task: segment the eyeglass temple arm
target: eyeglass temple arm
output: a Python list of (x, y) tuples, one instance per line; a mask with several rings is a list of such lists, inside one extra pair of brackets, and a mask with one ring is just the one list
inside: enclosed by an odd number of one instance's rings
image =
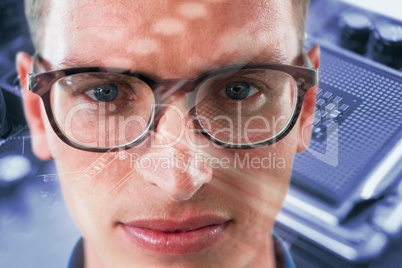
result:
[(315, 75), (311, 85), (308, 86), (308, 89), (318, 84), (319, 80), (319, 68), (316, 68), (312, 67), (312, 65), (311, 61), (306, 52), (303, 52), (303, 58), (304, 62), (303, 66), (304, 66), (311, 69), (311, 70), (315, 72)]
[[(43, 72), (47, 72), (52, 69), (51, 68), (50, 64), (44, 60), (42, 58), (39, 53), (35, 53), (33, 57), (32, 66), (32, 72), (27, 74), (27, 85), (26, 90), (33, 92), (39, 95), (41, 95), (37, 92), (34, 92), (32, 86), (32, 76), (34, 76)], [(37, 81), (35, 80), (35, 82), (39, 82)]]

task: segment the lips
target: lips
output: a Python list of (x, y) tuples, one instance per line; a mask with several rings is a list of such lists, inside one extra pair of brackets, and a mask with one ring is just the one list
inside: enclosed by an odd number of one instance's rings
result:
[(135, 244), (144, 250), (153, 252), (158, 254), (169, 255), (180, 255), (197, 253), (208, 249), (215, 245), (224, 235), (228, 225), (231, 224), (229, 220), (217, 217), (211, 216), (207, 217), (192, 218), (184, 221), (156, 220), (142, 220), (119, 224), (127, 237)]

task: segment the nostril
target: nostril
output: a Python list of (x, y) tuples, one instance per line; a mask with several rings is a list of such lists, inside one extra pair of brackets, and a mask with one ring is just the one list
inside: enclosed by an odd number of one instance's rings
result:
[(182, 150), (189, 150), (184, 148), (180, 151), (172, 147), (158, 150), (158, 152), (145, 155), (140, 158), (137, 166), (139, 171), (143, 178), (150, 186), (155, 187), (173, 200), (188, 200), (206, 183), (210, 181), (212, 177), (212, 169), (209, 164), (205, 161), (200, 156), (193, 152), (181, 153)]

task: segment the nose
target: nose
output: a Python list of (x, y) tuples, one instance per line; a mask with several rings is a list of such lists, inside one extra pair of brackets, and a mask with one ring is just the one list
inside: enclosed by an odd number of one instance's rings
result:
[[(187, 102), (187, 93), (183, 92), (177, 92), (165, 100), (160, 115), (160, 119), (157, 121), (153, 135), (154, 141), (151, 146), (150, 152), (140, 158), (148, 164), (142, 168), (143, 176), (147, 183), (151, 185), (168, 196), (173, 200), (177, 201), (190, 199), (202, 186), (211, 180), (213, 173), (212, 167), (208, 163), (206, 155), (201, 151), (194, 147), (194, 143), (187, 140), (189, 136), (187, 132), (191, 131), (192, 118), (187, 113), (189, 109)], [(198, 139), (203, 139), (199, 136)]]

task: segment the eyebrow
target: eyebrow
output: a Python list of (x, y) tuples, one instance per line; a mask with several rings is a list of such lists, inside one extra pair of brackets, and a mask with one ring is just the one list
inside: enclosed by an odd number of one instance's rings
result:
[[(289, 58), (282, 51), (278, 50), (272, 50), (269, 54), (257, 56), (250, 58), (238, 58), (234, 59), (231, 55), (221, 55), (218, 61), (211, 66), (205, 66), (205, 68), (200, 68), (202, 74), (216, 69), (234, 65), (257, 64), (291, 64)], [(54, 69), (74, 68), (91, 67), (110, 67), (101, 65), (98, 59), (92, 58), (84, 59), (74, 54), (67, 56), (53, 66)], [(151, 73), (146, 75), (152, 75)]]
[(54, 67), (61, 68), (66, 68), (85, 67), (99, 67), (100, 65), (98, 60), (92, 59), (88, 59), (90, 60), (85, 59), (85, 60), (79, 57), (74, 56), (70, 56), (62, 59), (61, 61), (54, 65)]
[[(247, 57), (238, 57), (234, 59), (232, 55), (224, 54), (218, 57), (216, 62), (221, 62), (227, 65), (227, 63), (234, 64), (262, 63), (271, 63), (286, 64), (290, 62), (289, 57), (281, 50), (277, 49), (269, 50), (269, 54), (263, 55), (258, 56), (258, 55), (251, 58)], [(74, 53), (67, 55), (62, 60), (55, 65), (55, 67), (71, 68), (72, 67), (91, 67), (100, 66), (99, 60), (94, 58), (88, 58), (84, 59), (80, 56)], [(218, 66), (219, 64), (215, 64)]]
[(279, 51), (270, 51), (271, 52), (270, 54), (253, 56), (255, 57), (245, 59), (239, 58), (232, 60), (230, 56), (228, 56), (222, 57), (222, 62), (230, 62), (231, 65), (242, 64), (265, 64), (263, 63), (272, 64), (290, 64), (290, 59), (283, 53)]

